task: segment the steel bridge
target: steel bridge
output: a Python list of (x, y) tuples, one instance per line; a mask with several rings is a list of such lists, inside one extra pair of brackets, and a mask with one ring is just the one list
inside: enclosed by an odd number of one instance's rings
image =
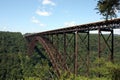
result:
[[(106, 21), (103, 21), (92, 23), (80, 25), (77, 25), (65, 28), (48, 31), (37, 33), (32, 34), (28, 35), (25, 36), (28, 41), (28, 53), (31, 55), (33, 52), (37, 42), (38, 42), (42, 45), (46, 52), (46, 55), (48, 55), (49, 59), (52, 64), (52, 66), (59, 77), (61, 74), (60, 70), (61, 71), (62, 70), (66, 71), (71, 72), (77, 75), (81, 70), (81, 68), (85, 68), (85, 70), (83, 70), (83, 72), (89, 74), (89, 67), (91, 62), (90, 58), (93, 54), (92, 55), (90, 46), (93, 44), (90, 44), (90, 31), (98, 30), (98, 37), (97, 41), (94, 41), (99, 45), (95, 47), (97, 50), (97, 56), (95, 57), (101, 58), (103, 53), (106, 53), (105, 51), (107, 50), (107, 54), (105, 57), (109, 60), (113, 62), (114, 60), (114, 34), (113, 30), (116, 29), (120, 28), (120, 18), (115, 19)], [(109, 32), (109, 35), (108, 33), (106, 38), (102, 32)], [(86, 66), (81, 66), (83, 64)], [(81, 54), (85, 53), (84, 54), (84, 55)]]

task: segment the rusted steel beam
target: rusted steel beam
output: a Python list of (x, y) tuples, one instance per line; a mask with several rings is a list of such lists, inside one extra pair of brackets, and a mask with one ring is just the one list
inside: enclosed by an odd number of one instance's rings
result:
[(89, 69), (90, 65), (89, 67), (90, 63), (90, 34), (88, 30), (87, 37), (88, 35), (87, 44), (87, 76), (89, 76)]
[[(66, 63), (67, 54), (66, 49), (67, 49), (66, 42), (66, 36), (67, 38), (66, 33), (63, 33), (63, 37), (64, 35), (63, 40), (64, 51), (63, 54), (64, 56), (63, 57)], [(65, 63), (64, 65), (66, 65)]]
[(114, 33), (112, 28), (111, 32), (112, 36), (111, 44), (112, 44), (111, 48), (112, 46), (111, 53), (111, 62), (114, 62)]
[(62, 34), (64, 35), (63, 39), (64, 47), (64, 51), (65, 57), (66, 59), (66, 33)]
[(78, 67), (78, 32), (76, 30), (75, 35), (75, 52), (74, 56), (75, 60), (74, 69), (74, 74), (77, 75)]
[(101, 58), (101, 41), (100, 37), (101, 33), (100, 27), (99, 26), (98, 33), (98, 58)]
[[(53, 66), (53, 67), (55, 70), (58, 76), (62, 75), (61, 74), (60, 70), (67, 71), (69, 71), (67, 66), (66, 63), (66, 62), (63, 58), (62, 54), (60, 54), (54, 46), (52, 43), (51, 45), (51, 43), (47, 38), (40, 36), (35, 36), (33, 41), (38, 41), (40, 44), (41, 42), (41, 44), (46, 51), (48, 56), (49, 56), (49, 58)], [(33, 45), (32, 47), (34, 47)], [(63, 63), (64, 63), (64, 64), (63, 65)]]
[(55, 57), (53, 54), (55, 52), (52, 52), (53, 50), (52, 51), (50, 46), (49, 48), (49, 43), (46, 43), (46, 40), (39, 36), (40, 37), (36, 37), (36, 38), (42, 45), (46, 50), (50, 59), (54, 69), (55, 69), (56, 72), (59, 77), (60, 75), (60, 71), (59, 67), (56, 62)]
[(59, 34), (56, 34), (57, 41), (56, 42), (56, 46), (59, 53)]

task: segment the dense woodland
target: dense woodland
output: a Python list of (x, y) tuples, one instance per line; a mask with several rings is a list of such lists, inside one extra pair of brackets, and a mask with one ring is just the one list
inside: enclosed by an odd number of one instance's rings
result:
[[(63, 74), (59, 77), (57, 77), (53, 70), (52, 65), (45, 51), (42, 47), (43, 46), (38, 45), (35, 48), (34, 52), (32, 56), (28, 56), (27, 53), (27, 42), (26, 40), (21, 33), (17, 32), (18, 33), (8, 32), (0, 32), (0, 80), (120, 80), (120, 48), (119, 41), (120, 43), (120, 37), (119, 35), (115, 35), (115, 61), (116, 62), (112, 63), (108, 61), (105, 61), (104, 57), (100, 59), (95, 59), (96, 55), (92, 55), (95, 56), (91, 58), (93, 61), (92, 66), (90, 69), (90, 76), (82, 75), (80, 74), (83, 73), (84, 73), (84, 69), (79, 72), (78, 76), (75, 77), (75, 75), (71, 73), (72, 74), (68, 74), (68, 72), (64, 72), (63, 70)], [(95, 46), (97, 46), (96, 42), (97, 40), (97, 34), (91, 34), (90, 37), (90, 44), (92, 44), (91, 47), (91, 54), (95, 54), (97, 51)], [(84, 53), (85, 52), (81, 53), (84, 54)], [(67, 62), (70, 63), (72, 62)], [(85, 65), (84, 63), (83, 66)], [(106, 34), (105, 36), (107, 36)]]

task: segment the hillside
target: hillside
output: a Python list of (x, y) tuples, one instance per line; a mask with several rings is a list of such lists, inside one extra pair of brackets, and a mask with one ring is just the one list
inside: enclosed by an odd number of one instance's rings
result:
[(26, 50), (26, 42), (21, 33), (17, 32), (0, 32), (0, 53), (12, 53), (21, 52), (25, 52)]
[[(36, 51), (35, 52), (32, 56), (28, 56), (27, 53), (27, 43), (25, 39), (21, 33), (19, 32), (0, 32), (0, 80), (16, 80), (20, 79), (19, 80), (23, 79), (28, 80), (32, 79), (33, 80), (34, 78), (38, 79), (42, 78), (40, 79), (49, 79), (50, 77), (49, 73), (51, 73), (51, 69), (48, 64), (49, 64), (48, 61), (45, 56), (40, 53), (38, 49), (39, 48), (35, 48)], [(40, 54), (37, 54), (38, 52)], [(37, 50), (37, 53), (36, 52)]]

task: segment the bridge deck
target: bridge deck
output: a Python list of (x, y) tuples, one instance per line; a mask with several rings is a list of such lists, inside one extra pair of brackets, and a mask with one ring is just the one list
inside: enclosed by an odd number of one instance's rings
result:
[(99, 28), (102, 29), (112, 29), (110, 28), (115, 29), (120, 28), (120, 18), (115, 19), (106, 21), (104, 21), (96, 22), (87, 24), (77, 25), (65, 28), (58, 29), (49, 31), (41, 32), (42, 33), (37, 33), (29, 35), (27, 36), (32, 36), (39, 35), (43, 34), (42, 35), (55, 34), (67, 33), (71, 33), (76, 31), (80, 32), (84, 32), (89, 31), (98, 30)]

